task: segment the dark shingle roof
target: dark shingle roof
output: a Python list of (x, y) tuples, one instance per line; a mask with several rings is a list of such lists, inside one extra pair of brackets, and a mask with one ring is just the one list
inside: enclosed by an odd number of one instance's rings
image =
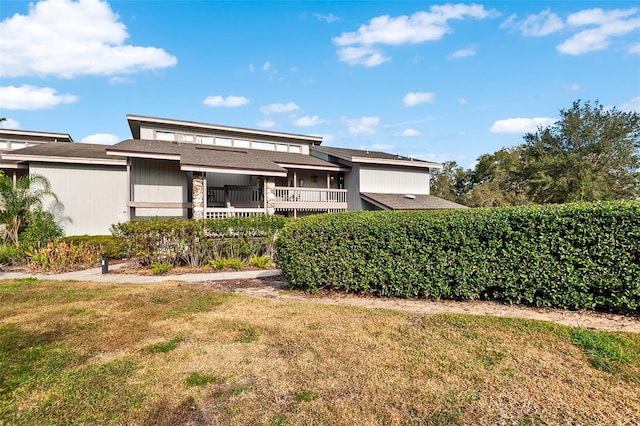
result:
[(409, 164), (413, 163), (417, 165), (420, 164), (425, 166), (429, 165), (433, 165), (433, 167), (441, 167), (441, 164), (426, 161), (404, 156), (377, 151), (351, 149), (343, 148), (320, 146), (314, 146), (311, 149), (316, 151), (346, 159), (352, 162), (357, 161), (360, 159), (365, 159), (375, 163), (375, 160), (392, 161), (405, 162)]
[(390, 194), (362, 192), (361, 196), (364, 200), (380, 206), (385, 207), (390, 210), (425, 210), (448, 209), (465, 209), (469, 207), (437, 197), (429, 195), (412, 195), (410, 199), (403, 194)]
[(114, 160), (119, 158), (106, 154), (106, 150), (109, 146), (105, 145), (78, 143), (72, 143), (66, 142), (64, 143), (47, 143), (41, 144), (6, 152), (2, 155), (17, 155), (25, 157), (47, 157), (70, 158), (98, 159), (103, 160)]
[(112, 146), (108, 150), (115, 153), (121, 152), (123, 156), (127, 153), (179, 155), (181, 165), (209, 168), (217, 168), (247, 170), (259, 172), (264, 171), (280, 173), (286, 173), (286, 169), (281, 166), (294, 165), (338, 170), (339, 166), (309, 155), (250, 149), (234, 148), (174, 142), (129, 139)]

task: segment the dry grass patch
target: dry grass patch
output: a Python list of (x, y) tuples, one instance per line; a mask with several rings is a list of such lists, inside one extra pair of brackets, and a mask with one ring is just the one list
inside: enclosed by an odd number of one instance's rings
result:
[(640, 424), (640, 335), (594, 332), (535, 321), (458, 315), (421, 316), (397, 312), (260, 299), (221, 293), (205, 286), (171, 283), (146, 286), (43, 281), (0, 281), (0, 424), (86, 423), (95, 424), (346, 424)]

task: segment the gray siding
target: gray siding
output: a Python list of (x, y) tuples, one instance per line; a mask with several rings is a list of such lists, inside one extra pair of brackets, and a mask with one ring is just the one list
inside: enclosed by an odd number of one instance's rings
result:
[[(132, 200), (136, 202), (168, 202), (179, 203), (188, 201), (188, 176), (186, 172), (181, 171), (178, 161), (146, 159), (132, 159), (131, 176)], [(177, 208), (135, 208), (135, 218), (160, 216), (161, 217), (187, 217), (187, 209)]]
[(360, 166), (360, 192), (384, 193), (403, 194), (429, 194), (429, 173), (428, 169), (387, 166), (363, 165)]
[(348, 190), (347, 195), (347, 203), (349, 211), (358, 211), (363, 210), (362, 201), (360, 195), (361, 190), (360, 187), (360, 164), (354, 163), (350, 172), (345, 172), (345, 188)]
[[(110, 234), (109, 228), (112, 224), (127, 221), (126, 203), (127, 199), (127, 183), (126, 170), (124, 166), (107, 166), (72, 164), (30, 163), (30, 172), (43, 175), (49, 179), (53, 191), (58, 197), (63, 206), (61, 213), (63, 219), (61, 223), (66, 235), (105, 235)], [(47, 207), (53, 207), (53, 203), (49, 203)]]

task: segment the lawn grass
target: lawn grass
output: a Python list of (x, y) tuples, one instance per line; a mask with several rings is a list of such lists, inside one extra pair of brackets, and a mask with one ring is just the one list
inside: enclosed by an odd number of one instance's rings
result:
[(336, 425), (367, 424), (427, 425), (462, 424), (640, 424), (640, 334), (604, 333), (527, 320), (457, 315), (426, 316), (389, 311), (261, 299), (221, 293), (202, 285), (178, 283), (131, 285), (69, 282), (0, 280), (0, 424), (130, 424), (153, 425), (194, 424)]

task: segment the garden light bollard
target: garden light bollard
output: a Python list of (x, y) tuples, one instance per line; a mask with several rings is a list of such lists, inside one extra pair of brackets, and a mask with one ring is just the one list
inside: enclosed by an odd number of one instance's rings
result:
[(108, 258), (102, 258), (101, 263), (102, 270), (102, 274), (107, 274), (108, 272)]

